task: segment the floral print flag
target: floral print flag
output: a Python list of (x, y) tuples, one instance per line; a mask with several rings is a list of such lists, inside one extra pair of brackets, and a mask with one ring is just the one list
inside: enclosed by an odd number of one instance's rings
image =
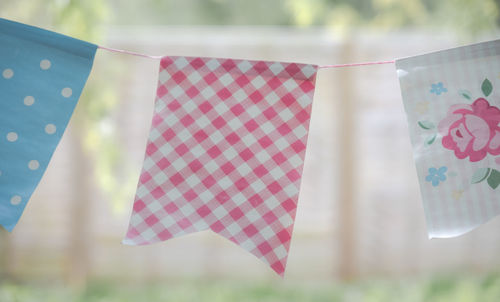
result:
[(396, 64), (404, 104), (408, 119), (410, 134), (428, 227), (429, 237), (451, 237), (460, 235), (491, 219), (500, 213), (500, 40), (498, 40), (397, 60)]
[(244, 248), (262, 260), (280, 275), (284, 273), (295, 217), (307, 140), (317, 66), (303, 64), (194, 57), (164, 57), (161, 61), (156, 101), (145, 158), (138, 186), (129, 227), (124, 243), (135, 245), (149, 244), (191, 233), (210, 229)]
[(17, 223), (34, 190), (40, 181), (69, 121), (91, 69), (97, 47), (98, 46), (52, 32), (0, 18), (0, 224), (10, 232)]

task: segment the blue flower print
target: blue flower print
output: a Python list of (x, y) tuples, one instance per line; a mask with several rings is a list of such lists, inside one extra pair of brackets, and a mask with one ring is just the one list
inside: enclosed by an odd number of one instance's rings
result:
[(447, 178), (445, 174), (446, 173), (448, 169), (446, 166), (443, 166), (437, 169), (433, 167), (432, 167), (428, 169), (429, 175), (426, 176), (426, 181), (431, 182), (434, 187), (438, 186), (440, 182), (444, 182)]
[(442, 82), (440, 82), (436, 84), (431, 84), (431, 88), (430, 93), (435, 93), (437, 95), (441, 95), (439, 94), (444, 93), (448, 91), (447, 88), (444, 87)]

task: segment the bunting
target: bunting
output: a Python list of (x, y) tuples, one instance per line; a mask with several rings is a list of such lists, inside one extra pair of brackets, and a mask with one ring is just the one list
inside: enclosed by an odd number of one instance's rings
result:
[[(145, 245), (200, 231), (210, 230), (226, 238), (250, 252), (283, 277), (290, 246), (301, 181), (318, 66), (306, 64), (179, 56), (161, 58), (157, 91), (151, 128), (128, 229), (123, 242), (130, 245)], [(500, 92), (500, 40), (496, 40), (403, 59), (395, 60), (403, 99), (428, 228), (429, 237), (451, 237), (461, 235), (500, 214)], [(52, 32), (0, 18), (0, 225), (12, 232), (40, 180), (64, 132), (91, 70), (97, 46)], [(320, 66), (330, 68), (395, 63), (393, 61)], [(101, 47), (107, 50), (156, 59), (160, 57)]]
[(460, 235), (489, 220), (500, 213), (500, 93), (495, 87), (500, 87), (500, 40), (497, 40), (404, 59), (395, 61), (399, 77), (403, 100), (408, 119), (410, 134), (428, 227), (429, 237), (451, 237)]
[(18, 23), (0, 19), (0, 224), (10, 231), (14, 228), (32, 194), (46, 169), (52, 155), (62, 136), (90, 72), (97, 46), (92, 44), (41, 29)]
[(280, 275), (284, 273), (295, 217), (307, 140), (317, 66), (291, 63), (188, 57), (164, 57), (160, 64), (159, 80), (152, 124), (129, 227), (124, 243), (135, 245), (150, 244), (186, 234), (209, 229), (239, 245), (265, 262)]

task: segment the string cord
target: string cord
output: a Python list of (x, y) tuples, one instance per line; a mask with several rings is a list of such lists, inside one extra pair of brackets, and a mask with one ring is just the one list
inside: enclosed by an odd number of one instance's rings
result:
[[(389, 60), (387, 61), (375, 61), (369, 62), (349, 63), (345, 64), (327, 65), (323, 65), (319, 66), (320, 69), (337, 68), (347, 67), (364, 66), (374, 65), (385, 64), (392, 64), (396, 62), (393, 60)], [(153, 59), (160, 59), (163, 57), (161, 56), (156, 56), (148, 55), (130, 51), (111, 48), (106, 47), (102, 46), (98, 46), (99, 49), (107, 50), (107, 51), (125, 54), (142, 57)]]
[(155, 56), (138, 53), (125, 50), (110, 48), (102, 46), (98, 46), (99, 49), (107, 50), (107, 51), (120, 53), (125, 54), (142, 57), (154, 59), (160, 59), (163, 57), (161, 56)]
[(365, 66), (372, 65), (387, 64), (391, 64), (395, 63), (395, 60), (390, 60), (388, 61), (378, 61), (366, 62), (352, 63), (333, 65), (323, 65), (319, 66), (320, 69), (325, 68), (339, 68), (346, 67)]

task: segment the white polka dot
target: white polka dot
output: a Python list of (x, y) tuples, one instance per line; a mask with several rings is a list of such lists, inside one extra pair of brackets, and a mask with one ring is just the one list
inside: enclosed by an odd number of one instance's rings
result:
[(62, 96), (66, 98), (69, 98), (72, 94), (72, 89), (68, 87), (64, 88), (63, 88), (61, 92)]
[(20, 196), (16, 195), (15, 195), (10, 199), (10, 203), (13, 205), (18, 205), (22, 200)]
[(46, 70), (50, 68), (51, 66), (51, 62), (49, 60), (45, 59), (43, 60), (41, 60), (40, 64), (40, 68), (44, 70)]
[(54, 134), (56, 131), (56, 126), (53, 124), (47, 124), (45, 127), (45, 132), (48, 134)]
[(35, 100), (33, 96), (26, 96), (24, 99), (24, 103), (26, 106), (30, 106), (33, 105)]
[(39, 162), (36, 160), (31, 160), (28, 164), (29, 169), (33, 170), (37, 170), (39, 167)]
[(5, 79), (9, 79), (13, 77), (14, 73), (13, 70), (8, 68), (9, 69), (4, 69), (2, 74)]
[(13, 132), (9, 132), (6, 137), (7, 137), (7, 139), (9, 142), (13, 142), (17, 141), (18, 137), (17, 133)]

